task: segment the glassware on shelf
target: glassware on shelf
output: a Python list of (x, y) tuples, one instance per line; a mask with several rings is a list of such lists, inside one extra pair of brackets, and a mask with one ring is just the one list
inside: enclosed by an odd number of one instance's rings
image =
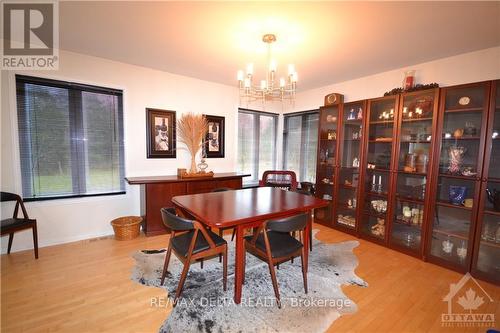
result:
[(446, 240), (442, 242), (442, 250), (447, 254), (451, 254), (454, 246), (455, 245), (451, 242), (450, 237), (449, 235), (448, 235)]
[(460, 146), (450, 146), (448, 149), (449, 158), (449, 162), (448, 171), (452, 174), (460, 174), (461, 168), (463, 163), (463, 159), (464, 155), (467, 150), (467, 148)]

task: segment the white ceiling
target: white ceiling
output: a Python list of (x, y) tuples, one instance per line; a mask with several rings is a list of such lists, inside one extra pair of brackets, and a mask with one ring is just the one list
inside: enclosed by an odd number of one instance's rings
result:
[(303, 90), (471, 51), (500, 45), (500, 2), (260, 2), (71, 2), (60, 2), (60, 47), (67, 50), (157, 69), (229, 85), (236, 85), (236, 70), (244, 68), (246, 62), (255, 62), (257, 76), (264, 71), (265, 55), (261, 36), (266, 33), (275, 33), (278, 39), (275, 50), (279, 74), (286, 71), (285, 65), (289, 62), (295, 63), (299, 76), (299, 89)]

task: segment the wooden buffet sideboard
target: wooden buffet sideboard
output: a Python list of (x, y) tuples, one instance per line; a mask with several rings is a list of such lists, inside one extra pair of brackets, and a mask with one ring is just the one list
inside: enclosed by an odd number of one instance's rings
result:
[(213, 178), (196, 178), (182, 179), (177, 176), (158, 176), (136, 177), (128, 177), (124, 179), (131, 185), (140, 185), (141, 199), (141, 214), (144, 218), (143, 229), (146, 235), (150, 236), (168, 233), (168, 229), (163, 226), (160, 210), (163, 207), (174, 207), (171, 201), (174, 196), (209, 192), (216, 188), (224, 187), (238, 189), (242, 189), (242, 177), (250, 176), (249, 174), (229, 173), (216, 173)]

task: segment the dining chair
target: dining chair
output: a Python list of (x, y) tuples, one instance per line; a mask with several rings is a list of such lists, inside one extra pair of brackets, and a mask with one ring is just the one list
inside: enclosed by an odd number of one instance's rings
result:
[[(219, 228), (219, 236), (222, 237), (223, 237), (223, 232), (228, 229), (233, 229), (231, 239), (231, 241), (233, 241), (236, 233), (236, 228), (232, 227), (228, 227), (230, 228)], [(235, 189), (224, 187), (220, 188), (217, 188), (211, 191), (214, 192), (222, 192), (234, 190)]]
[[(312, 196), (313, 194), (310, 190), (302, 189), (298, 189), (293, 192), (299, 193), (305, 195)], [(312, 228), (310, 228), (309, 233), (309, 240), (310, 238), (309, 246), (309, 250), (312, 251)], [(314, 222), (314, 217), (313, 220)]]
[(296, 190), (298, 185), (297, 179), (294, 171), (280, 170), (268, 170), (264, 172), (262, 178), (259, 182), (259, 186), (275, 187), (288, 190)]
[[(4, 219), (0, 221), (0, 232), (1, 236), (9, 234), (8, 246), (7, 253), (10, 254), (14, 236), (15, 232), (27, 229), (32, 229), (33, 237), (34, 248), (35, 258), (38, 259), (38, 248), (37, 225), (36, 219), (30, 219), (28, 215), (22, 199), (19, 195), (13, 193), (5, 192), (0, 192), (0, 202), (7, 202), (14, 201), (16, 202), (14, 210), (13, 217), (11, 218)], [(19, 208), (21, 208), (23, 218), (18, 217)]]
[[(274, 291), (277, 302), (279, 308), (281, 308), (281, 304), (276, 274), (274, 266), (287, 261), (295, 257), (301, 256), (303, 281), (306, 294), (308, 292), (307, 283), (307, 268), (304, 264), (305, 249), (302, 242), (308, 217), (306, 213), (280, 219), (270, 220), (264, 223), (257, 229), (253, 235), (245, 237), (245, 250), (262, 260), (267, 262), (271, 277)], [(290, 234), (295, 231), (299, 231), (301, 242)], [(243, 273), (245, 270), (245, 260), (243, 266)]]
[(161, 214), (164, 225), (171, 230), (171, 235), (164, 264), (160, 285), (163, 285), (168, 268), (172, 251), (183, 264), (183, 268), (174, 299), (174, 307), (182, 292), (183, 287), (191, 263), (195, 261), (213, 257), (221, 254), (223, 258), (223, 290), (227, 291), (227, 242), (221, 237), (206, 228), (198, 221), (186, 219), (176, 215), (175, 208), (161, 208)]

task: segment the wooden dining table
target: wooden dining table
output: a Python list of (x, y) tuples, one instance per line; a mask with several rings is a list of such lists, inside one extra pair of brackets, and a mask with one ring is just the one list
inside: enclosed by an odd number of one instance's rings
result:
[[(242, 289), (244, 273), (243, 268), (245, 252), (244, 243), (244, 233), (247, 228), (256, 228), (267, 220), (286, 217), (306, 212), (309, 216), (304, 235), (304, 246), (307, 250), (310, 241), (309, 236), (312, 225), (312, 210), (329, 205), (327, 201), (303, 194), (270, 187), (259, 187), (229, 191), (177, 196), (171, 199), (174, 206), (182, 213), (195, 219), (204, 225), (211, 228), (236, 228), (235, 283), (234, 300), (238, 305), (241, 301)], [(304, 264), (307, 270), (308, 262), (308, 251), (305, 251)]]

